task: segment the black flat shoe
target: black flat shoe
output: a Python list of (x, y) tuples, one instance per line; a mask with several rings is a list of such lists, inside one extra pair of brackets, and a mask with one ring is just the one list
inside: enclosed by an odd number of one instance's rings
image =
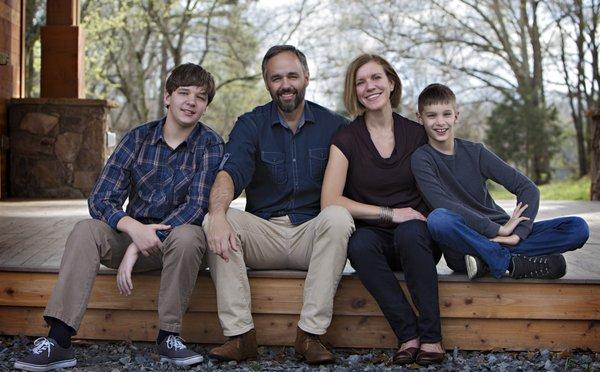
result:
[(403, 350), (399, 350), (393, 355), (392, 362), (394, 364), (401, 365), (405, 365), (414, 363), (416, 359), (419, 349), (415, 347), (411, 347)]
[(419, 350), (417, 354), (415, 362), (420, 365), (423, 366), (428, 366), (428, 365), (441, 363), (444, 360), (445, 356), (445, 352), (440, 353), (436, 352), (426, 352), (422, 350)]

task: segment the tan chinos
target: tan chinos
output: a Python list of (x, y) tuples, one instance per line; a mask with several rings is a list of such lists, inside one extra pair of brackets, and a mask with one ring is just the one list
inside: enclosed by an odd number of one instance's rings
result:
[[(44, 317), (52, 317), (61, 320), (77, 332), (87, 307), (92, 288), (101, 263), (111, 268), (118, 268), (127, 248), (132, 241), (126, 233), (118, 232), (102, 221), (89, 219), (77, 223), (67, 240), (60, 268), (59, 277), (44, 313)], [(206, 249), (206, 241), (202, 227), (188, 224), (175, 227), (164, 241), (160, 253), (148, 257), (140, 255), (134, 267), (135, 272), (162, 269), (158, 303), (160, 329), (171, 332), (180, 332), (182, 319), (188, 305), (190, 297), (195, 285), (202, 258)]]
[[(233, 336), (242, 334), (254, 328), (251, 312), (250, 288), (246, 271), (247, 267), (260, 270), (277, 269), (308, 270), (305, 281), (303, 305), (298, 326), (306, 332), (319, 335), (324, 334), (331, 322), (334, 296), (346, 262), (347, 241), (354, 230), (353, 218), (345, 208), (338, 206), (329, 206), (314, 218), (300, 225), (293, 225), (287, 216), (277, 217), (265, 220), (250, 213), (230, 208), (227, 213), (227, 218), (235, 232), (238, 250), (232, 252), (228, 262), (210, 251), (207, 256), (212, 278), (216, 287), (219, 319), (225, 336)], [(210, 215), (206, 215), (203, 226), (207, 230), (210, 223)]]

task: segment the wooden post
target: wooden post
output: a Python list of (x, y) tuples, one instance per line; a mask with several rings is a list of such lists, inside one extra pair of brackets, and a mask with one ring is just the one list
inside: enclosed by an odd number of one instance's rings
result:
[(591, 200), (596, 201), (600, 200), (600, 108), (595, 110), (591, 110), (588, 114), (592, 117), (592, 126), (591, 131), (592, 135), (591, 168), (590, 174), (591, 180), (591, 189), (590, 196)]
[(79, 25), (80, 21), (80, 5), (79, 0), (47, 0), (47, 18), (46, 25), (41, 28), (42, 55), (41, 60), (41, 98), (85, 98), (84, 71), (84, 41), (83, 32)]
[(7, 197), (8, 184), (7, 180), (8, 170), (8, 152), (9, 144), (7, 119), (8, 103), (11, 98), (18, 98), (23, 97), (24, 91), (24, 34), (25, 0), (15, 0), (13, 1), (0, 1), (0, 199)]

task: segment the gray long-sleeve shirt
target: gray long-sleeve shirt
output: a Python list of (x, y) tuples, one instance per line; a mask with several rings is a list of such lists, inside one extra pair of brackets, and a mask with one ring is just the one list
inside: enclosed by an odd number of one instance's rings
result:
[(533, 221), (538, 211), (539, 203), (539, 191), (533, 182), (480, 144), (461, 139), (455, 139), (454, 148), (454, 155), (447, 155), (439, 152), (428, 144), (422, 146), (413, 153), (411, 160), (411, 168), (423, 197), (432, 209), (445, 208), (461, 215), (465, 220), (467, 225), (488, 238), (497, 237), (499, 228), (510, 219), (509, 215), (493, 201), (485, 182), (489, 179), (503, 186), (510, 192), (517, 196), (517, 201), (529, 205), (522, 215), (530, 218), (530, 220), (521, 222), (513, 232), (524, 240), (531, 232)]

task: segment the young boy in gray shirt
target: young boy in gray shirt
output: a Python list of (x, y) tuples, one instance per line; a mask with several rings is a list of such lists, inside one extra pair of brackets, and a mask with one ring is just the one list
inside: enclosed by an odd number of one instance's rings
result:
[[(566, 262), (561, 253), (582, 247), (589, 237), (589, 229), (587, 223), (579, 217), (563, 217), (533, 223), (539, 207), (539, 191), (533, 182), (480, 144), (454, 137), (453, 128), (459, 116), (454, 93), (446, 86), (439, 84), (430, 84), (419, 95), (417, 117), (427, 132), (428, 142), (413, 153), (411, 160), (412, 170), (423, 197), (434, 211), (428, 215), (428, 227), (433, 238), (443, 251), (448, 267), (457, 272), (467, 273), (469, 278), (473, 279), (489, 273), (498, 279), (507, 273), (514, 279), (526, 278), (556, 279), (566, 275)], [(503, 186), (517, 197), (517, 206), (510, 216), (494, 202), (486, 186), (488, 178)]]

